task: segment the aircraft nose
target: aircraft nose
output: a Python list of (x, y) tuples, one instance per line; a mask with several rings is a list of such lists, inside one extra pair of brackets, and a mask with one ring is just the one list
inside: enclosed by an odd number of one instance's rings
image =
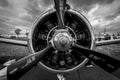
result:
[(62, 31), (64, 32), (60, 31), (56, 33), (53, 38), (53, 46), (58, 50), (63, 51), (68, 50), (73, 42), (73, 39), (72, 38), (67, 31)]
[(61, 46), (65, 46), (65, 45), (69, 44), (69, 41), (67, 37), (61, 37), (59, 40), (59, 42)]

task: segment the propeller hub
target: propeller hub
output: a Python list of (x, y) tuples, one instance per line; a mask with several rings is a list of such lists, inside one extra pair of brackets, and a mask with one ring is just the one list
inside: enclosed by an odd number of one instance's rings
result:
[(53, 37), (52, 42), (53, 47), (57, 49), (58, 50), (63, 51), (68, 50), (71, 46), (73, 42), (73, 39), (67, 30), (62, 29), (60, 30), (56, 30), (56, 31)]

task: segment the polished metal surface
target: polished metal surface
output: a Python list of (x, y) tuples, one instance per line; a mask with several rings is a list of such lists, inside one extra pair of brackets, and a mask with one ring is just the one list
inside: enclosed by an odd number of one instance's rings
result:
[[(53, 42), (52, 40), (53, 43), (52, 44), (53, 46), (60, 45), (58, 46), (60, 47), (57, 46), (57, 50), (58, 49), (62, 50), (63, 48), (62, 44), (66, 44), (67, 44), (68, 48), (71, 43), (72, 45), (70, 37), (68, 33), (62, 33), (62, 35), (59, 31), (59, 33), (55, 33), (54, 31), (54, 39), (53, 37), (51, 38), (55, 40)], [(90, 37), (89, 35), (90, 39), (90, 49), (94, 49), (95, 41), (94, 33), (92, 28), (90, 24), (86, 18), (80, 13), (74, 10), (71, 9), (67, 11), (71, 13), (69, 14), (72, 14), (78, 16), (78, 18), (80, 18), (86, 25), (90, 33), (89, 32)], [(43, 16), (38, 17), (38, 18), (34, 24), (30, 32), (29, 37), (29, 41), (28, 45), (30, 50), (32, 53), (36, 53), (33, 47), (33, 38), (32, 40), (34, 32), (35, 31), (38, 24), (38, 22), (39, 24), (41, 20), (47, 16), (54, 13), (55, 12), (54, 8), (53, 10), (50, 10), (42, 15)], [(45, 65), (44, 63), (40, 61), (39, 67), (41, 67), (48, 70), (48, 71), (57, 72), (68, 72), (73, 71), (79, 68), (80, 68), (86, 64), (88, 60), (86, 57), (79, 65), (72, 67), (74, 68), (64, 69), (55, 69)], [(51, 40), (47, 40), (47, 43), (49, 43), (50, 41)], [(64, 43), (63, 42), (64, 40)]]
[(52, 44), (54, 48), (55, 48), (59, 51), (60, 49), (60, 51), (64, 51), (68, 50), (71, 46), (73, 44), (74, 40), (71, 36), (69, 32), (65, 29), (59, 29), (61, 30), (56, 30), (56, 31), (51, 41)]
[(24, 46), (28, 46), (28, 45), (27, 41), (19, 40), (10, 39), (0, 38), (0, 42), (3, 43), (11, 44), (16, 45)]

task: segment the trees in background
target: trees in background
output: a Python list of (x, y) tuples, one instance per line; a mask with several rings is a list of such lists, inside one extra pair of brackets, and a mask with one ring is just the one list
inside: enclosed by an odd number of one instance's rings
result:
[(29, 32), (26, 32), (25, 35), (28, 36), (29, 34)]
[(14, 30), (16, 31), (15, 32), (17, 36), (18, 38), (20, 34), (20, 33), (22, 30), (18, 28)]

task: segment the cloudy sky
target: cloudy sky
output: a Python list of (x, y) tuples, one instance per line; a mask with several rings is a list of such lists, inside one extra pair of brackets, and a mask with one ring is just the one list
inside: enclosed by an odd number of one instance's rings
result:
[[(23, 29), (21, 33), (25, 33), (26, 31), (26, 30), (30, 29), (31, 25), (34, 21), (38, 15), (39, 15), (43, 12), (48, 10), (49, 9), (53, 7), (53, 0), (0, 0), (0, 34), (14, 34), (14, 30), (17, 28)], [(106, 27), (107, 31), (114, 32), (120, 32), (120, 0), (68, 0), (68, 2), (71, 6), (72, 8), (76, 9), (86, 16), (92, 25), (95, 31), (96, 32), (103, 31)]]

